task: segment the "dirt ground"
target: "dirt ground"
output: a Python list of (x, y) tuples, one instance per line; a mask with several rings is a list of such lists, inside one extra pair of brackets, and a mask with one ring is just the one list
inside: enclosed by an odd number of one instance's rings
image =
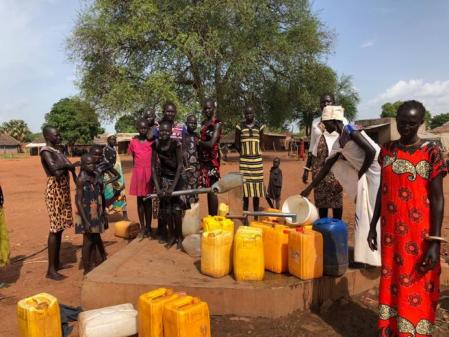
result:
[[(79, 267), (80, 259), (81, 235), (75, 235), (72, 228), (63, 233), (62, 260), (69, 268), (61, 271), (68, 278), (59, 282), (49, 280), (45, 278), (47, 263), (46, 244), (48, 232), (48, 219), (43, 197), (46, 179), (38, 157), (24, 157), (13, 159), (0, 159), (0, 181), (5, 197), (5, 211), (11, 246), (11, 264), (0, 272), (0, 283), (4, 283), (0, 288), (0, 315), (1, 319), (0, 336), (9, 337), (18, 336), (15, 310), (17, 301), (24, 297), (41, 292), (48, 292), (56, 296), (61, 303), (74, 306), (80, 305), (80, 292), (83, 275)], [(353, 299), (343, 299), (308, 312), (299, 312), (278, 320), (250, 319), (242, 317), (212, 317), (213, 337), (243, 336), (274, 337), (292, 336), (320, 337), (327, 336), (374, 336), (376, 321), (376, 293), (373, 291)], [(284, 178), (283, 199), (290, 195), (298, 193), (305, 187), (300, 179), (304, 162), (287, 157), (286, 153), (266, 153), (264, 157), (267, 183), (269, 169), (272, 160), (276, 155), (280, 156)], [(114, 237), (113, 232), (110, 228), (103, 236), (109, 257), (127, 245), (127, 241)], [(227, 202), (231, 207), (231, 212), (240, 213), (241, 203), (239, 193), (233, 192), (228, 195), (220, 196), (220, 200)], [(352, 240), (354, 206), (350, 200), (345, 198), (344, 219), (349, 225)], [(238, 160), (235, 154), (230, 154), (228, 162), (224, 162), (222, 168), (224, 173), (238, 170)], [(446, 311), (442, 310), (438, 323), (441, 331), (434, 336), (449, 336), (449, 329), (445, 315)], [(132, 161), (126, 156), (122, 158), (126, 181), (129, 181)], [(137, 220), (135, 197), (128, 198), (130, 219)], [(444, 226), (445, 236), (449, 235), (449, 210), (446, 206)], [(202, 215), (206, 214), (207, 204), (202, 196)], [(445, 196), (448, 201), (449, 186), (447, 178), (445, 184)], [(444, 303), (442, 307), (449, 310), (449, 303)], [(263, 199), (261, 206), (267, 206)]]

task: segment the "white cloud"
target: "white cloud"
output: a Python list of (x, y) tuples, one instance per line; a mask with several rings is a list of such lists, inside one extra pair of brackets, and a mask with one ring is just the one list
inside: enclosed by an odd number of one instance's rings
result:
[(414, 99), (422, 102), (425, 106), (433, 115), (443, 113), (449, 112), (449, 80), (429, 82), (426, 82), (421, 79), (415, 79), (411, 80), (401, 80), (392, 86), (386, 89), (384, 92), (360, 106), (361, 115), (377, 113), (380, 113), (382, 105), (387, 102), (394, 102), (400, 100), (409, 100)]
[(368, 40), (364, 42), (360, 45), (360, 48), (370, 48), (374, 46), (375, 44), (375, 40)]

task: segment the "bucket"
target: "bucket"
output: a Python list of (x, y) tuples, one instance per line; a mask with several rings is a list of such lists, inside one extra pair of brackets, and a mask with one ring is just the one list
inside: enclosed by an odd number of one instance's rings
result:
[(292, 218), (286, 218), (287, 224), (292, 225), (310, 225), (314, 223), (319, 217), (318, 210), (308, 199), (303, 197), (299, 195), (295, 195), (287, 198), (284, 202), (282, 206), (282, 212), (287, 213), (292, 213), (297, 214), (296, 222), (293, 222)]

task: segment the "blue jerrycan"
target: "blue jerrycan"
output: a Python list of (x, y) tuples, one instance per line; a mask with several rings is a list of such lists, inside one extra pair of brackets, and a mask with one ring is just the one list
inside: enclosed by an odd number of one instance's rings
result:
[(315, 221), (313, 225), (313, 229), (321, 233), (323, 237), (324, 259), (324, 274), (331, 276), (340, 276), (344, 274), (348, 267), (348, 236), (347, 225), (341, 220), (330, 218), (322, 218)]

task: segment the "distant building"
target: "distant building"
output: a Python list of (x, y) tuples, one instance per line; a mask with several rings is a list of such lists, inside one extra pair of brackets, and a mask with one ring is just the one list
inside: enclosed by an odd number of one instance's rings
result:
[(10, 135), (2, 133), (1, 135), (0, 133), (0, 153), (3, 154), (15, 154), (21, 152), (21, 143)]
[(43, 136), (39, 136), (32, 142), (27, 144), (25, 147), (29, 152), (31, 156), (35, 156), (39, 155), (40, 148), (41, 148), (46, 145), (46, 144), (45, 140)]

